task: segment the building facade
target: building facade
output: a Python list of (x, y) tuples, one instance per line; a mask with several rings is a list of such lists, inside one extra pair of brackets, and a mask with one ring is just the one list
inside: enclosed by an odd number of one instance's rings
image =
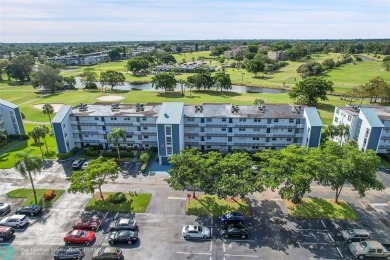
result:
[(0, 129), (5, 131), (8, 135), (13, 134), (22, 135), (26, 134), (22, 120), (22, 117), (18, 106), (5, 100), (1, 99), (0, 100)]
[(356, 141), (360, 150), (364, 151), (368, 149), (374, 150), (379, 154), (390, 154), (390, 107), (372, 106), (346, 106), (344, 107), (336, 107), (335, 110), (332, 125), (347, 125), (349, 128), (349, 135), (345, 137), (335, 137), (334, 141), (341, 143), (345, 143), (347, 140), (352, 139)]
[(281, 50), (277, 51), (269, 51), (268, 54), (268, 58), (274, 60), (279, 60), (284, 58), (284, 54), (285, 52)]
[(81, 104), (75, 107), (63, 106), (53, 119), (52, 123), (59, 153), (66, 153), (75, 146), (82, 147), (87, 144), (94, 145), (102, 144), (104, 148), (108, 149), (107, 135), (114, 128), (121, 128), (126, 134), (126, 142), (120, 142), (120, 146), (144, 148), (157, 147), (161, 164), (167, 163), (170, 155), (178, 153), (186, 147), (196, 147), (202, 151), (215, 150), (226, 153), (236, 150), (244, 150), (253, 151), (265, 149), (280, 149), (292, 144), (309, 147), (317, 147), (320, 142), (322, 124), (316, 108), (272, 104), (257, 106), (241, 106), (229, 104), (217, 104), (185, 105), (179, 102), (165, 102), (163, 103), (131, 104), (97, 104), (89, 105)]

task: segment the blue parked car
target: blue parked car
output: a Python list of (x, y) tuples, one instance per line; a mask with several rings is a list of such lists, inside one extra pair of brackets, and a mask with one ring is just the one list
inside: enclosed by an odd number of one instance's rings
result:
[(243, 223), (244, 219), (244, 217), (243, 213), (239, 212), (229, 212), (231, 213), (223, 214), (220, 218), (224, 225), (225, 224), (239, 224)]

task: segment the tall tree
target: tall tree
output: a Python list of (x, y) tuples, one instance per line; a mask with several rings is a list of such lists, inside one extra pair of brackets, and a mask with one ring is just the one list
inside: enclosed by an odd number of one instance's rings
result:
[(114, 181), (118, 178), (119, 174), (120, 168), (113, 159), (106, 161), (101, 157), (97, 158), (99, 159), (91, 160), (87, 167), (81, 171), (74, 171), (71, 176), (66, 179), (71, 182), (68, 192), (77, 193), (77, 192), (86, 193), (90, 193), (94, 194), (95, 190), (99, 188), (100, 197), (104, 202), (104, 197), (102, 192), (101, 187), (108, 182), (108, 180)]
[(180, 79), (176, 82), (180, 84), (181, 88), (182, 97), (183, 95), (184, 97), (184, 93), (186, 85), (187, 85), (185, 80), (181, 79)]
[(301, 74), (302, 77), (312, 76), (319, 75), (321, 72), (322, 74), (323, 69), (322, 65), (319, 63), (314, 61), (310, 61), (301, 65), (297, 68), (297, 73)]
[(107, 135), (108, 143), (110, 143), (114, 142), (114, 144), (117, 150), (118, 155), (118, 159), (120, 158), (119, 141), (122, 140), (123, 140), (124, 143), (126, 140), (126, 135), (124, 131), (120, 128), (113, 128), (109, 134)]
[(219, 72), (218, 74), (217, 72), (213, 78), (213, 80), (214, 84), (217, 89), (219, 88), (222, 93), (222, 90), (230, 90), (232, 87), (232, 83), (229, 75), (224, 73), (225, 72)]
[(41, 132), (40, 130), (41, 136), (44, 140), (45, 146), (48, 154), (48, 152), (49, 152), (46, 139), (47, 135), (49, 135), (51, 131), (46, 125), (40, 125), (39, 127), (41, 128)]
[(83, 70), (82, 77), (82, 81), (84, 84), (86, 86), (97, 81), (98, 77), (97, 73), (91, 68), (86, 68)]
[(383, 190), (384, 188), (383, 184), (377, 179), (376, 170), (380, 163), (380, 159), (373, 150), (368, 150), (365, 152), (359, 150), (352, 142), (341, 146), (334, 142), (328, 141), (322, 149), (322, 157), (321, 161), (322, 167), (318, 173), (317, 178), (320, 184), (331, 187), (335, 192), (335, 202), (338, 203), (338, 200), (343, 188), (346, 183), (350, 183), (358, 192), (361, 197), (365, 196), (365, 192), (370, 189)]
[(341, 124), (341, 125), (336, 126), (339, 139), (339, 142), (340, 146), (343, 142), (344, 141), (348, 141), (349, 133), (350, 133), (349, 128), (350, 128), (349, 126), (345, 124)]
[(68, 89), (74, 89), (76, 84), (76, 81), (74, 77), (70, 76), (66, 77), (63, 77), (63, 80), (65, 84)]
[(192, 84), (195, 88), (200, 89), (210, 89), (213, 85), (213, 80), (209, 72), (206, 73), (200, 73), (190, 76), (187, 77), (187, 81)]
[(32, 137), (39, 147), (41, 154), (43, 160), (44, 158), (44, 156), (41, 145), (41, 140), (40, 140), (44, 133), (42, 128), (40, 126), (36, 126), (29, 132), (29, 136)]
[(129, 59), (126, 66), (127, 70), (132, 72), (135, 76), (137, 72), (148, 69), (150, 65), (149, 66), (149, 61), (146, 59), (138, 57), (134, 57), (130, 59)]
[(19, 55), (11, 60), (5, 68), (5, 71), (9, 78), (13, 78), (22, 81), (26, 80), (30, 80), (30, 73), (32, 72), (33, 66), (35, 61), (33, 56), (29, 55)]
[(170, 187), (176, 190), (186, 190), (188, 186), (192, 186), (193, 192), (193, 199), (196, 195), (195, 192), (195, 188), (198, 187), (198, 188), (202, 186), (204, 182), (205, 175), (204, 175), (202, 154), (199, 150), (195, 148), (188, 149), (182, 150), (180, 154), (175, 154), (169, 157), (169, 162), (172, 166), (169, 171), (170, 177), (166, 180)]
[(102, 90), (106, 84), (110, 86), (111, 87), (111, 91), (113, 90), (115, 86), (123, 86), (125, 81), (125, 79), (124, 75), (120, 72), (119, 72), (112, 70), (108, 70), (106, 71), (101, 73), (100, 78), (100, 82), (102, 86)]
[(5, 73), (5, 68), (6, 68), (8, 64), (8, 60), (4, 59), (0, 59), (0, 80), (2, 80), (3, 73)]
[(389, 71), (390, 69), (390, 56), (387, 56), (383, 58), (382, 66), (384, 67), (386, 71)]
[(42, 108), (42, 110), (43, 114), (47, 114), (49, 118), (49, 122), (51, 122), (51, 114), (55, 113), (54, 112), (54, 109), (52, 105), (50, 104), (44, 104)]
[(151, 81), (152, 85), (156, 90), (160, 89), (164, 89), (165, 93), (168, 90), (174, 90), (177, 83), (177, 81), (173, 73), (163, 72), (159, 72), (161, 73), (158, 73), (153, 76)]
[(36, 87), (43, 86), (47, 92), (50, 89), (51, 93), (55, 93), (56, 89), (60, 86), (61, 86), (62, 81), (62, 77), (59, 75), (60, 71), (49, 66), (45, 65), (40, 65), (34, 76), (34, 83), (35, 81), (34, 87)]
[(257, 74), (262, 71), (264, 70), (264, 63), (259, 60), (250, 60), (246, 62), (245, 67), (245, 68), (248, 72), (256, 74), (255, 75), (256, 78), (257, 76)]
[(16, 171), (17, 171), (24, 177), (28, 176), (33, 190), (35, 204), (38, 204), (36, 192), (34, 184), (32, 177), (32, 173), (40, 172), (43, 166), (43, 160), (40, 158), (36, 156), (31, 155), (32, 150), (30, 149), (25, 149), (25, 150), (16, 154), (17, 159), (18, 158), (17, 162), (15, 166)]
[(328, 100), (327, 96), (326, 96), (328, 92), (332, 92), (334, 91), (332, 82), (322, 78), (312, 77), (308, 77), (297, 83), (289, 93), (289, 97), (296, 100), (300, 95), (304, 96), (307, 103), (307, 105), (317, 105), (318, 99), (323, 100)]

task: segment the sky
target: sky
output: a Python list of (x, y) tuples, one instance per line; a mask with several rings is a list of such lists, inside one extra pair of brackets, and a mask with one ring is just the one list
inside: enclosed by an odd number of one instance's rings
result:
[(111, 41), (199, 40), (236, 39), (367, 39), (390, 38), (390, 0), (280, 0), (143, 0), (0, 0), (0, 42), (66, 42)]

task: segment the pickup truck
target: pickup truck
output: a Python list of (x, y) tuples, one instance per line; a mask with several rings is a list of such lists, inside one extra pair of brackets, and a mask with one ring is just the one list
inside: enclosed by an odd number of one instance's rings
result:
[(355, 257), (355, 258), (360, 259), (370, 258), (383, 259), (390, 260), (390, 247), (389, 249), (390, 244), (382, 244), (376, 241), (372, 240), (365, 240), (367, 241), (355, 242), (354, 242), (350, 244), (349, 245), (350, 250)]

